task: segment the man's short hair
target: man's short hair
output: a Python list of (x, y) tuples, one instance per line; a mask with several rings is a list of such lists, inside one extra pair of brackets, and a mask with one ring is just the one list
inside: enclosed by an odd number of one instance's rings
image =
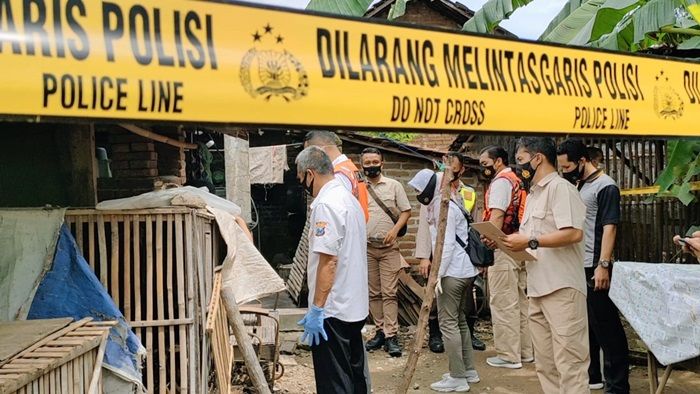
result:
[(302, 151), (297, 157), (295, 161), (297, 168), (297, 172), (305, 172), (308, 170), (312, 170), (321, 175), (333, 174), (333, 165), (330, 159), (323, 149), (316, 146), (309, 146)]
[(588, 155), (591, 161), (594, 162), (601, 163), (604, 159), (604, 154), (603, 150), (598, 147), (594, 146), (588, 146), (587, 149)]
[(557, 158), (556, 145), (553, 138), (547, 137), (521, 137), (518, 142), (517, 149), (526, 149), (532, 156), (538, 153), (542, 154), (551, 165), (556, 166), (557, 164)]
[(480, 155), (486, 153), (490, 159), (494, 160), (494, 163), (499, 157), (505, 166), (509, 165), (508, 153), (503, 147), (494, 145), (490, 145), (492, 146), (488, 146), (481, 150)]
[(336, 133), (330, 131), (318, 130), (312, 130), (307, 133), (304, 138), (304, 142), (307, 142), (311, 145), (318, 145), (316, 146), (329, 145), (342, 146), (342, 142)]
[(365, 155), (366, 154), (375, 154), (379, 155), (381, 160), (383, 161), (383, 154), (379, 149), (372, 147), (366, 147), (361, 153), (361, 157)]
[(590, 162), (590, 159), (587, 148), (581, 139), (573, 138), (569, 138), (561, 143), (558, 148), (557, 153), (559, 155), (566, 155), (570, 162), (577, 163), (583, 158)]

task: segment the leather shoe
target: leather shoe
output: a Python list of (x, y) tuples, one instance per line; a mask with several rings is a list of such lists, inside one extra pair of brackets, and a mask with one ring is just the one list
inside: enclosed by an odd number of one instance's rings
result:
[(479, 339), (474, 335), (471, 336), (472, 345), (473, 349), (479, 351), (485, 351), (486, 347), (485, 343)]
[(384, 350), (388, 352), (391, 357), (401, 357), (402, 353), (402, 350), (398, 342), (398, 340), (396, 336), (391, 336), (393, 337), (386, 338), (386, 340), (384, 346)]
[(441, 336), (431, 336), (429, 339), (429, 348), (431, 352), (436, 353), (443, 353), (445, 350), (443, 341)]
[(366, 343), (365, 347), (367, 351), (371, 351), (376, 350), (381, 348), (385, 345), (386, 339), (384, 334), (382, 330), (377, 330), (374, 337)]

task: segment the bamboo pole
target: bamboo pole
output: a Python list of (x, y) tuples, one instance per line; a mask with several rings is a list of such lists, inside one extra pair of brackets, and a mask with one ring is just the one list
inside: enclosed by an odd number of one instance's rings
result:
[(450, 191), (448, 170), (447, 166), (442, 176), (441, 189), (441, 197), (435, 251), (421, 307), (415, 334), (404, 372), (401, 381), (396, 390), (396, 394), (403, 394), (407, 393), (412, 380), (423, 345), (430, 311), (435, 295), (434, 291), (438, 278), (437, 278), (441, 262), (444, 244), (450, 197)]
[(227, 316), (245, 363), (246, 368), (255, 389), (258, 394), (272, 394), (268, 386), (261, 366), (256, 354), (240, 313), (239, 308), (232, 290), (226, 287), (222, 287), (221, 294)]
[(164, 136), (131, 124), (120, 124), (119, 126), (133, 133), (146, 138), (150, 139), (173, 146), (178, 148), (187, 149), (196, 149), (199, 147), (195, 144), (189, 143)]

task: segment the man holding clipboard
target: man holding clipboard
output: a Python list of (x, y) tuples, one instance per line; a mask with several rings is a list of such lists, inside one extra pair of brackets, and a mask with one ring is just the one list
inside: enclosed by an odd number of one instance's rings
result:
[(520, 139), (516, 155), (517, 173), (530, 190), (519, 232), (507, 235), (498, 240), (499, 247), (514, 252), (529, 250), (536, 260), (526, 262), (529, 304), (529, 324), (532, 335), (538, 379), (545, 394), (576, 394), (589, 393), (588, 380), (589, 351), (586, 300), (587, 289), (583, 267), (584, 251), (583, 235), (586, 207), (575, 187), (558, 175), (556, 168), (557, 158), (554, 139), (542, 137), (525, 137)]

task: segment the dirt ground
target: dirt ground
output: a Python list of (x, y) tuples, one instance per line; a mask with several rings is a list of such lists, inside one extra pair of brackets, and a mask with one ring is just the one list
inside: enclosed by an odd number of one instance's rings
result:
[[(524, 364), (523, 369), (515, 370), (489, 367), (486, 363), (486, 358), (495, 355), (492, 341), (484, 326), (477, 330), (480, 338), (485, 339), (487, 343), (487, 350), (483, 352), (475, 352), (475, 361), (482, 382), (471, 385), (470, 393), (526, 394), (542, 392), (535, 373), (534, 364)], [(311, 354), (303, 350), (297, 350), (295, 356), (287, 356), (286, 363), (295, 365), (285, 365), (285, 374), (276, 385), (277, 392), (293, 394), (301, 394), (314, 393), (315, 387)], [(407, 359), (406, 355), (400, 358), (391, 358), (383, 351), (369, 353), (370, 370), (372, 381), (372, 392), (376, 394), (393, 393), (402, 373)], [(434, 354), (425, 348), (420, 357), (410, 393), (434, 393), (429, 389), (430, 384), (440, 379), (442, 374), (447, 371), (447, 360), (445, 354)], [(665, 394), (700, 394), (700, 375), (685, 371), (673, 371), (666, 389)], [(649, 393), (646, 367), (633, 366), (630, 377), (631, 393), (636, 394)], [(401, 338), (405, 349), (412, 340), (411, 332), (403, 332)], [(604, 393), (600, 390), (591, 393)]]

